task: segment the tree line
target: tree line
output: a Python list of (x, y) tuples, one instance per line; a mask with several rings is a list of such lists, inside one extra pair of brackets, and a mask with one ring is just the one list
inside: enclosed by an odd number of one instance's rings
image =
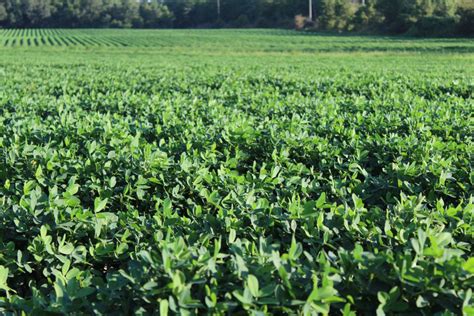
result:
[(0, 26), (21, 28), (32, 27), (38, 28), (45, 27), (63, 27), (68, 28), (83, 27), (142, 28), (172, 27), (174, 19), (173, 13), (169, 10), (167, 6), (157, 1), (117, 0), (0, 0)]
[(426, 35), (474, 35), (474, 0), (364, 0), (362, 5), (357, 1), (335, 0), (323, 0), (319, 2), (320, 15), (316, 22), (316, 27), (321, 29), (343, 31), (353, 31), (379, 33)]
[[(105, 27), (128, 28), (149, 28), (172, 27), (182, 28), (203, 27), (292, 27), (334, 31), (348, 31), (403, 34), (408, 33), (427, 35), (459, 34), (470, 35), (474, 34), (474, 1), (470, 0), (312, 0), (312, 14), (309, 13), (309, 0), (0, 0), (0, 27)], [(315, 19), (309, 20), (310, 14)]]

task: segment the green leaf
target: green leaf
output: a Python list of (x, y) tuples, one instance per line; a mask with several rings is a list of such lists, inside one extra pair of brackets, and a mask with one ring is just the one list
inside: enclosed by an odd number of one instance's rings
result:
[(109, 186), (112, 188), (114, 188), (116, 184), (116, 177), (114, 176), (110, 178), (109, 182)]
[(160, 316), (168, 316), (169, 306), (168, 300), (164, 299), (160, 301)]
[(325, 205), (326, 201), (326, 194), (324, 191), (320, 196), (316, 202), (316, 206), (317, 208), (321, 208)]
[(72, 183), (68, 186), (67, 191), (68, 193), (72, 195), (75, 195), (78, 191), (80, 187), (79, 185), (75, 183)]
[(464, 262), (462, 266), (464, 270), (465, 270), (470, 273), (474, 274), (474, 257), (470, 257), (469, 259)]
[(258, 279), (254, 276), (255, 275), (249, 274), (247, 280), (247, 284), (251, 294), (252, 294), (252, 296), (256, 298), (259, 297), (259, 283)]
[(27, 182), (24, 185), (23, 189), (23, 193), (26, 195), (35, 187), (36, 183), (34, 180), (31, 180)]
[(85, 287), (87, 288), (82, 288), (77, 291), (74, 296), (76, 298), (82, 298), (90, 295), (94, 293), (95, 291), (95, 289), (90, 287)]
[(57, 280), (54, 284), (54, 290), (56, 295), (56, 299), (57, 301), (61, 300), (64, 296), (65, 295), (64, 291), (65, 289), (63, 285), (59, 282)]
[(231, 293), (243, 304), (248, 305), (249, 305), (253, 303), (252, 298), (245, 294), (248, 294), (246, 293), (242, 294), (241, 291), (236, 290)]
[(229, 244), (235, 243), (234, 242), (236, 239), (236, 231), (234, 229), (230, 229), (229, 236)]
[(48, 228), (44, 225), (42, 225), (40, 229), (40, 235), (43, 239), (47, 237)]
[(108, 200), (107, 198), (103, 200), (102, 200), (98, 197), (96, 197), (94, 203), (94, 212), (97, 213), (101, 211), (106, 207)]
[(296, 260), (300, 257), (303, 252), (303, 249), (300, 243), (297, 242), (294, 236), (293, 235), (291, 244), (288, 255), (291, 260)]
[(9, 274), (9, 269), (5, 267), (2, 265), (0, 265), (0, 288), (5, 290), (8, 289), (7, 282), (7, 281)]
[(59, 248), (59, 252), (63, 254), (68, 255), (72, 254), (75, 248), (72, 244), (68, 243), (69, 244), (61, 245)]
[(43, 176), (43, 173), (41, 165), (39, 165), (36, 170), (35, 175), (36, 179), (41, 180), (42, 180)]

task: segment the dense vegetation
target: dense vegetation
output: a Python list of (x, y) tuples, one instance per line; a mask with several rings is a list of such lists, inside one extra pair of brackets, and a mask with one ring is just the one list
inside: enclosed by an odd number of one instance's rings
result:
[(1, 0), (0, 5), (0, 26), (17, 28), (32, 27), (111, 27), (115, 28), (202, 27), (278, 27), (293, 28), (294, 26), (315, 28), (319, 30), (354, 31), (358, 32), (411, 34), (416, 35), (474, 35), (474, 3), (470, 0), (366, 0), (362, 1), (344, 0), (313, 0), (313, 11), (316, 21), (307, 21), (309, 9), (308, 0), (131, 0)]
[[(474, 255), (473, 95), (474, 44), (467, 40), (417, 40), (370, 37), (334, 37), (305, 35), (287, 31), (146, 31), (94, 30), (50, 31), (27, 30), (22, 33), (0, 32), (0, 198), (0, 313), (127, 314), (275, 314), (403, 314), (448, 315), (473, 313)], [(34, 36), (52, 38), (57, 44), (26, 45)]]
[[(188, 30), (184, 31), (168, 30), (126, 30), (108, 29), (102, 30), (88, 29), (0, 29), (0, 47), (33, 47), (37, 46), (56, 47), (62, 47), (75, 46), (88, 48), (109, 47), (129, 47), (132, 51), (134, 47), (144, 47), (148, 50), (138, 49), (139, 53), (149, 52), (153, 55), (157, 52), (170, 52), (172, 58), (180, 58), (187, 55), (203, 54), (203, 58), (216, 49), (216, 54), (226, 54), (230, 57), (236, 54), (244, 54), (261, 52), (266, 53), (290, 53), (341, 52), (413, 52), (474, 53), (474, 41), (467, 39), (425, 39), (421, 41), (400, 37), (389, 38), (376, 36), (368, 37), (347, 37), (323, 35), (317, 36), (310, 33), (302, 33), (291, 30), (268, 30), (256, 29), (234, 30)], [(38, 59), (43, 58), (44, 54), (33, 54), (31, 58)], [(69, 51), (62, 58), (70, 57), (73, 53)], [(103, 52), (113, 54), (114, 51)], [(76, 57), (78, 51), (73, 51)], [(7, 58), (8, 54), (1, 57)], [(174, 52), (180, 53), (175, 56)]]

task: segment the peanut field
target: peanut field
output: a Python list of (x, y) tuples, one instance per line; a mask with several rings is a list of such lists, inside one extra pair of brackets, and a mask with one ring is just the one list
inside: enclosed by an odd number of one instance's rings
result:
[(0, 313), (8, 315), (205, 315), (474, 315), (474, 170), (474, 41), (470, 39), (425, 39), (323, 35), (277, 30), (0, 30)]

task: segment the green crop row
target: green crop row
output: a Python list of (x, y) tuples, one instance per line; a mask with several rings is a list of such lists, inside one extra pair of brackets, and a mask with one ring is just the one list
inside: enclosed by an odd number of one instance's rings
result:
[[(250, 55), (227, 63), (227, 46), (219, 44), (212, 58), (166, 55), (122, 49), (76, 59), (73, 51), (38, 51), (38, 61), (26, 65), (12, 60), (34, 53), (3, 48), (6, 59), (0, 62), (0, 312), (7, 314), (21, 313), (98, 314), (106, 315), (283, 314), (385, 315), (404, 314), (469, 315), (473, 314), (474, 255), (473, 87), (472, 66), (453, 55), (433, 55), (433, 64), (417, 57), (387, 55), (381, 60), (373, 56), (294, 56)], [(261, 31), (260, 40), (282, 48), (277, 36)], [(235, 50), (258, 35), (250, 31), (244, 40), (233, 42)]]
[(345, 37), (325, 35), (319, 36), (308, 33), (285, 30), (164, 30), (128, 30), (106, 29), (101, 30), (89, 29), (0, 29), (0, 47), (13, 49), (33, 47), (91, 48), (100, 47), (137, 47), (141, 49), (154, 48), (165, 50), (170, 49), (207, 53), (212, 52), (217, 48), (229, 52), (241, 52), (246, 53), (256, 51), (267, 53), (309, 53), (342, 51), (343, 52), (404, 52), (470, 53), (474, 53), (474, 42), (469, 39), (428, 39), (418, 40), (411, 38), (397, 37), (389, 38), (380, 36), (368, 37), (353, 36)]

